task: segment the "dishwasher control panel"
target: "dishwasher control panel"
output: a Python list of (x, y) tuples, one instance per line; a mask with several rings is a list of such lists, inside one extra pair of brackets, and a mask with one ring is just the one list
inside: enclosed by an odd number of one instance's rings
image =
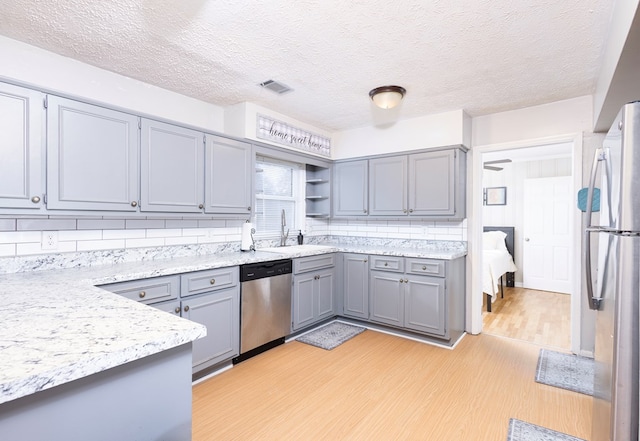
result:
[(286, 274), (292, 274), (292, 259), (286, 259), (284, 260), (272, 261), (253, 264), (242, 265), (240, 268), (240, 281), (242, 282)]

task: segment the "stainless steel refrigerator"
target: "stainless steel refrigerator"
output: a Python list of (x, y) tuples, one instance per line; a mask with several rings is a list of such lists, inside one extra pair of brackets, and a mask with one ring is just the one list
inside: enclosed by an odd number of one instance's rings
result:
[[(638, 441), (639, 403), (639, 365), (640, 335), (639, 331), (640, 261), (640, 101), (624, 105), (607, 135), (601, 148), (597, 149), (593, 163), (587, 201), (587, 228), (585, 234), (585, 268), (588, 300), (591, 309), (597, 310), (595, 354), (595, 373), (592, 441)], [(598, 214), (592, 214), (594, 187), (600, 187), (600, 210)], [(591, 248), (597, 244), (597, 266), (593, 267), (591, 260)]]

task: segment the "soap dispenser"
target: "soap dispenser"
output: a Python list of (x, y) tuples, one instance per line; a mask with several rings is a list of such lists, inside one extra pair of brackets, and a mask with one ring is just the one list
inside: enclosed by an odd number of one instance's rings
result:
[(303, 243), (303, 235), (301, 230), (300, 230), (298, 235), (297, 238), (298, 245), (302, 245)]

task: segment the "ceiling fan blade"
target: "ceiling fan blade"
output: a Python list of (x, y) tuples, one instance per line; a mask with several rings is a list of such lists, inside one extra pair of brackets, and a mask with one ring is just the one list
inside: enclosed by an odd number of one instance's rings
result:
[(485, 165), (482, 167), (485, 169), (496, 171), (500, 171), (504, 169), (502, 167), (498, 167)]
[(490, 164), (508, 163), (510, 163), (513, 161), (510, 159), (502, 159), (498, 160), (488, 161), (484, 162), (485, 165)]

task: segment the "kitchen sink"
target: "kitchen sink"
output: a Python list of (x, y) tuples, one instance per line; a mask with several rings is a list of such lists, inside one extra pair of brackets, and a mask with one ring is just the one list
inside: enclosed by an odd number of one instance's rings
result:
[(260, 248), (257, 251), (276, 253), (290, 255), (292, 255), (310, 252), (322, 251), (326, 251), (334, 249), (335, 247), (328, 246), (322, 245), (314, 245), (309, 244), (305, 245), (298, 245), (279, 247)]

